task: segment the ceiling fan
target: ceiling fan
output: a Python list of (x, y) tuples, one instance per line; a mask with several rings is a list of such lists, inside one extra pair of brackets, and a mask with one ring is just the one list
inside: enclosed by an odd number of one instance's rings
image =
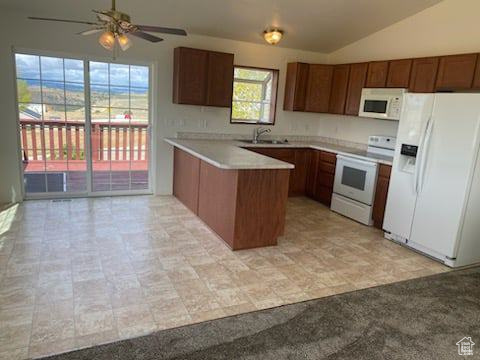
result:
[(180, 29), (143, 25), (136, 25), (131, 23), (131, 17), (127, 14), (116, 10), (116, 1), (112, 0), (112, 6), (110, 10), (106, 10), (100, 11), (96, 10), (92, 10), (97, 16), (97, 22), (71, 20), (69, 19), (63, 19), (36, 17), (29, 17), (29, 19), (36, 20), (84, 24), (92, 26), (93, 27), (77, 34), (82, 35), (90, 35), (102, 32), (98, 42), (107, 50), (114, 50), (116, 42), (124, 52), (133, 44), (127, 35), (132, 35), (154, 43), (163, 41), (162, 38), (152, 35), (146, 32), (162, 33), (185, 36), (187, 35), (185, 30)]

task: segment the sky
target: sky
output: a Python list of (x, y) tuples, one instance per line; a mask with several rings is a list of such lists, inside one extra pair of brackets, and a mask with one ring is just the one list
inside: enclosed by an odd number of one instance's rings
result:
[[(16, 54), (16, 58), (17, 78), (29, 80), (42, 80), (83, 83), (84, 79), (84, 64), (82, 60), (57, 58), (23, 54)], [(90, 62), (90, 83), (93, 84), (119, 86), (148, 88), (148, 66), (143, 66), (116, 64), (112, 64), (100, 62)]]

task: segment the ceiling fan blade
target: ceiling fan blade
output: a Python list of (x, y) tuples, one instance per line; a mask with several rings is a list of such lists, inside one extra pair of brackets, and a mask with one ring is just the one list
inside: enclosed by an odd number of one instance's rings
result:
[(141, 31), (130, 32), (129, 34), (143, 39), (148, 41), (156, 43), (157, 42), (163, 41), (163, 39), (152, 35)]
[(100, 21), (110, 22), (114, 19), (109, 15), (101, 11), (93, 10), (92, 10), (97, 16)]
[(171, 28), (154, 26), (144, 25), (136, 25), (137, 28), (142, 31), (153, 32), (163, 33), (176, 35), (185, 36), (187, 35), (186, 31), (182, 29)]
[(104, 30), (103, 28), (97, 28), (93, 29), (90, 29), (77, 33), (77, 35), (85, 35), (85, 36), (94, 34), (100, 32)]
[(28, 19), (35, 20), (48, 21), (61, 22), (74, 23), (90, 25), (102, 25), (94, 22), (82, 21), (81, 21), (66, 19), (47, 18), (39, 17), (28, 17)]

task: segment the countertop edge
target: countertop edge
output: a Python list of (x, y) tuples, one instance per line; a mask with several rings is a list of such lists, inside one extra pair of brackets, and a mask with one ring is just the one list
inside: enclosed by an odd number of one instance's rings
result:
[[(293, 169), (294, 165), (278, 160), (284, 163), (284, 166), (275, 165), (259, 166), (251, 166), (247, 165), (243, 166), (231, 166), (224, 164), (218, 162), (197, 152), (189, 147), (179, 143), (175, 140), (196, 141), (195, 139), (180, 139), (164, 138), (164, 141), (185, 151), (194, 156), (196, 156), (209, 163), (219, 168), (228, 170), (243, 169)], [(308, 148), (318, 150), (327, 151), (333, 153), (352, 157), (390, 166), (393, 166), (393, 161), (382, 159), (373, 158), (333, 148), (334, 146), (311, 144), (306, 143), (306, 144), (277, 145), (263, 144), (259, 145), (249, 144), (245, 144), (245, 147), (272, 148)], [(248, 149), (243, 149), (243, 147), (238, 145), (235, 140), (232, 140), (232, 144), (229, 145), (248, 151)], [(258, 156), (265, 156), (260, 154), (254, 154)]]
[[(218, 168), (226, 170), (274, 170), (289, 169), (293, 169), (296, 167), (289, 163), (279, 160), (275, 161), (282, 164), (262, 165), (241, 165), (231, 166), (227, 164), (220, 163), (204, 155), (185, 145), (178, 143), (175, 139), (167, 138), (162, 139), (169, 144), (178, 148), (194, 156), (199, 158), (212, 165)], [(243, 149), (239, 147), (234, 144), (229, 145), (232, 146), (237, 147), (241, 150), (248, 151), (247, 149)], [(263, 156), (265, 155), (257, 154), (252, 152), (251, 155), (254, 156)], [(177, 139), (180, 140), (185, 140), (183, 139)]]

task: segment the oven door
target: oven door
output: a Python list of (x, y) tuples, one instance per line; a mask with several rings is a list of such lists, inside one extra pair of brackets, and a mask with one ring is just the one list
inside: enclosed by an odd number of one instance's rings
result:
[(377, 163), (354, 158), (341, 155), (337, 155), (337, 159), (334, 186), (334, 192), (367, 205), (372, 205), (374, 196), (375, 186), (377, 174)]

